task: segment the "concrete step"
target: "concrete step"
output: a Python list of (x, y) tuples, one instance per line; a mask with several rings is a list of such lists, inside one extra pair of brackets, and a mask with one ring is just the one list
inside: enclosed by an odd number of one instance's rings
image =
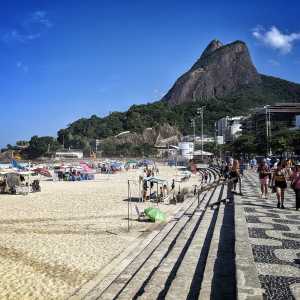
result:
[[(152, 298), (157, 299), (165, 299), (168, 293), (172, 283), (177, 276), (177, 272), (183, 268), (185, 271), (187, 267), (193, 267), (192, 263), (197, 264), (190, 260), (191, 256), (196, 258), (199, 251), (197, 244), (199, 240), (195, 238), (198, 237), (203, 229), (203, 218), (206, 213), (206, 209), (209, 202), (215, 193), (204, 203), (195, 212), (190, 222), (189, 226), (186, 226), (178, 238), (175, 245), (172, 250), (159, 266), (156, 271), (148, 282), (144, 282), (144, 286), (137, 294), (140, 299), (148, 299)], [(186, 279), (190, 277), (192, 278), (192, 274), (189, 272), (185, 273)], [(181, 296), (185, 295), (183, 291), (181, 291)]]
[(88, 282), (75, 292), (69, 299), (75, 300), (80, 299), (87, 299), (91, 300), (96, 299), (102, 294), (102, 292), (108, 288), (114, 280), (116, 280), (121, 273), (140, 256), (145, 254), (145, 251), (155, 251), (155, 249), (159, 244), (169, 233), (177, 224), (183, 215), (187, 213), (195, 204), (195, 199), (191, 197), (187, 198), (181, 207), (177, 212), (170, 222), (169, 222), (157, 233), (151, 234), (147, 237), (142, 240), (129, 251), (126, 256), (115, 265), (107, 275), (103, 276), (97, 276)]
[[(214, 227), (215, 221), (219, 210), (213, 210), (207, 209), (204, 215), (200, 225), (188, 250), (180, 266), (175, 275), (175, 277), (170, 286), (167, 294), (166, 295), (166, 299), (175, 299), (179, 295), (183, 295), (185, 299), (192, 299), (197, 298), (198, 290), (202, 281), (205, 264), (210, 242)], [(217, 201), (221, 192), (221, 187), (218, 187), (215, 192), (214, 196), (212, 197), (211, 201)]]
[[(147, 277), (155, 271), (161, 260), (173, 247), (180, 234), (189, 223), (193, 214), (194, 214), (197, 207), (197, 201), (195, 201), (180, 218), (177, 222), (165, 236), (161, 240), (157, 239), (143, 251), (143, 253), (137, 257), (111, 285), (101, 296), (101, 299), (111, 299), (116, 296), (120, 299), (132, 299), (143, 284), (147, 279)], [(205, 198), (204, 201), (208, 201)]]
[[(201, 286), (199, 297), (200, 300), (213, 299), (236, 299), (235, 263), (235, 250), (234, 245), (235, 241), (234, 220), (234, 203), (227, 203), (226, 205), (222, 204), (217, 209), (219, 210), (211, 243), (206, 263), (203, 280)], [(226, 189), (224, 189), (224, 194), (226, 195)]]

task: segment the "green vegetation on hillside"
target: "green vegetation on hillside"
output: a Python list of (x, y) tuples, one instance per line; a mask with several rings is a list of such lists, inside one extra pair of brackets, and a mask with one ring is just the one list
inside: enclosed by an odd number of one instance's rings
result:
[(196, 122), (196, 132), (199, 133), (200, 129), (200, 118), (196, 115), (197, 107), (205, 105), (204, 122), (204, 129), (205, 133), (213, 133), (215, 121), (225, 116), (243, 115), (249, 113), (252, 108), (278, 102), (300, 102), (300, 85), (276, 78), (262, 75), (262, 82), (260, 85), (241, 87), (239, 91), (223, 98), (215, 98), (204, 101), (199, 101), (173, 106), (164, 101), (160, 101), (153, 103), (142, 105), (132, 105), (127, 112), (113, 112), (108, 117), (101, 118), (94, 115), (89, 118), (83, 118), (76, 121), (69, 125), (68, 128), (59, 130), (58, 135), (59, 142), (67, 147), (82, 148), (86, 147), (91, 140), (100, 139), (115, 135), (123, 131), (128, 131), (141, 133), (146, 127), (154, 127), (160, 124), (168, 123), (177, 127), (184, 135), (193, 133), (190, 124), (191, 118), (198, 118)]
[[(50, 137), (31, 137), (27, 151), (28, 157), (33, 158), (47, 154), (62, 146), (81, 149), (88, 153), (94, 146), (96, 139), (101, 139), (116, 135), (124, 131), (128, 131), (140, 133), (146, 128), (151, 127), (155, 127), (161, 124), (167, 123), (178, 128), (183, 135), (191, 134), (193, 130), (190, 123), (191, 118), (196, 118), (196, 133), (199, 134), (201, 129), (200, 125), (201, 121), (197, 113), (197, 107), (205, 106), (204, 117), (204, 134), (213, 134), (215, 121), (225, 116), (230, 116), (245, 115), (251, 112), (251, 109), (268, 104), (288, 102), (300, 102), (300, 85), (277, 78), (262, 75), (262, 80), (261, 84), (252, 86), (243, 86), (236, 92), (223, 98), (214, 98), (203, 101), (198, 101), (172, 106), (165, 101), (160, 101), (143, 105), (132, 105), (127, 112), (113, 112), (109, 115), (103, 118), (93, 115), (89, 118), (82, 118), (70, 124), (67, 128), (59, 130), (57, 140)], [(132, 154), (137, 155), (147, 152), (148, 147), (144, 145), (118, 145), (108, 144), (105, 149), (101, 149), (106, 153), (111, 152), (116, 155), (128, 155)], [(234, 148), (237, 152), (242, 151), (243, 145), (245, 141), (238, 140)]]

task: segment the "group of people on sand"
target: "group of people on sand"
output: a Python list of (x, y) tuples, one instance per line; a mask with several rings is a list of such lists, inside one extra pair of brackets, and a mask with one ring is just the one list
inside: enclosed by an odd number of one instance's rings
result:
[(299, 210), (300, 206), (300, 162), (295, 163), (291, 160), (282, 160), (278, 162), (271, 168), (268, 163), (267, 159), (263, 159), (257, 168), (259, 176), (261, 191), (261, 198), (268, 198), (268, 189), (271, 188), (272, 192), (276, 193), (277, 199), (277, 208), (285, 209), (284, 205), (285, 191), (288, 187), (288, 183), (290, 180), (290, 187), (294, 190), (295, 194), (296, 202), (296, 210)]
[(159, 169), (155, 166), (154, 166), (151, 168), (150, 169), (147, 165), (144, 169), (145, 176), (148, 177), (154, 177), (156, 174), (156, 176), (159, 175)]

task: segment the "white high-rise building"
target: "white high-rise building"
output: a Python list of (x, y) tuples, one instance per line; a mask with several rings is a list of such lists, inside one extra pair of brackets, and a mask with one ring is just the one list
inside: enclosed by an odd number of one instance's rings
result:
[(244, 117), (243, 116), (229, 117), (227, 116), (223, 118), (218, 120), (216, 125), (217, 133), (217, 143), (221, 144), (234, 141), (239, 135), (241, 132), (241, 125), (242, 127), (241, 121), (242, 121)]

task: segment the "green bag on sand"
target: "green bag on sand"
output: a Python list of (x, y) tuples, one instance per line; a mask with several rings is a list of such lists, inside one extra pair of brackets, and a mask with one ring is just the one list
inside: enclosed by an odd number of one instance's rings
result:
[(149, 207), (144, 210), (145, 215), (149, 217), (151, 221), (156, 222), (154, 221), (159, 221), (163, 222), (166, 221), (166, 217), (165, 213), (160, 210), (157, 208)]

